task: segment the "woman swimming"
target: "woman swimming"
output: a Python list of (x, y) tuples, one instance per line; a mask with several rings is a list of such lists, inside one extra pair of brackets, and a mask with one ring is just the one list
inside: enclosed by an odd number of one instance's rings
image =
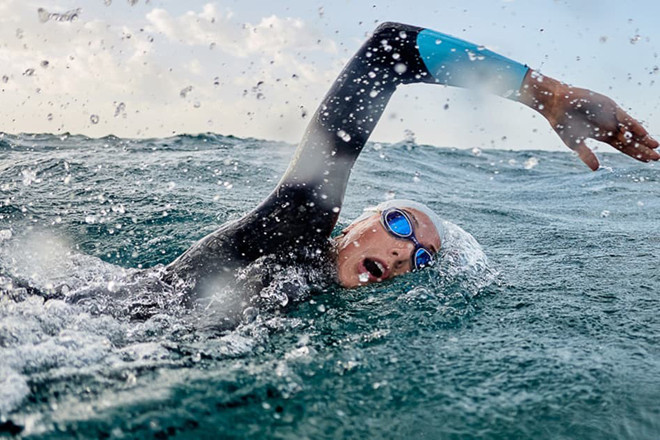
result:
[(391, 201), (355, 221), (334, 238), (330, 236), (338, 218), (351, 169), (397, 87), (413, 83), (441, 84), (469, 88), (479, 88), (522, 103), (542, 114), (568, 147), (575, 151), (583, 162), (594, 171), (599, 167), (597, 158), (584, 142), (588, 138), (599, 140), (640, 161), (659, 160), (660, 156), (655, 150), (659, 145), (640, 124), (607, 97), (588, 90), (569, 86), (483, 48), (431, 30), (397, 23), (381, 24), (347, 64), (316, 111), (286, 172), (272, 193), (253, 210), (203, 238), (165, 268), (162, 278), (166, 283), (202, 295), (211, 293), (238, 269), (267, 256), (270, 263), (284, 268), (296, 265), (333, 266), (337, 283), (345, 287), (354, 287), (380, 281), (433, 264), (434, 255), (444, 246), (442, 221), (424, 205), (408, 201)]

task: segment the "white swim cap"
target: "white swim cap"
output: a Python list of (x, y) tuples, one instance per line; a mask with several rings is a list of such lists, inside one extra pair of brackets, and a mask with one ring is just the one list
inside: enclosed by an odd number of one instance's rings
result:
[(353, 221), (352, 223), (356, 223), (371, 216), (377, 212), (382, 212), (388, 209), (394, 208), (405, 209), (407, 208), (414, 209), (425, 214), (430, 219), (436, 230), (439, 236), (441, 244), (441, 248), (445, 246), (445, 241), (447, 237), (446, 230), (447, 232), (446, 224), (449, 223), (439, 217), (436, 213), (423, 203), (405, 199), (394, 199), (382, 202), (376, 206), (368, 207), (364, 209), (364, 213)]

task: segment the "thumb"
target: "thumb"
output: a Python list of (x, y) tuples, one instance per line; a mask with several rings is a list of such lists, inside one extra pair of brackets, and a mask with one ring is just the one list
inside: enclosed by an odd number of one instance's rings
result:
[(579, 158), (593, 171), (596, 171), (599, 167), (599, 162), (596, 156), (583, 140), (581, 140), (569, 147), (578, 154)]

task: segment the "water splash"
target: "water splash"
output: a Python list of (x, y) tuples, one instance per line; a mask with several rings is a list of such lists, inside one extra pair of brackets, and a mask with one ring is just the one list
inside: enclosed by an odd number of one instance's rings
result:
[(74, 9), (61, 13), (49, 12), (43, 8), (39, 8), (37, 12), (40, 23), (45, 23), (49, 21), (62, 22), (72, 22), (78, 19), (82, 12), (82, 8), (78, 8)]

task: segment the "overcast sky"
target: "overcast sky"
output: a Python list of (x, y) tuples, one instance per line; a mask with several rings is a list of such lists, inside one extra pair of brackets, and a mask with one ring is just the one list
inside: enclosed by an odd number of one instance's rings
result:
[[(587, 0), (538, 0), (382, 1), (334, 0), (326, 3), (312, 0), (271, 1), (43, 0), (0, 0), (0, 132), (78, 133), (96, 137), (111, 134), (123, 137), (161, 137), (182, 133), (208, 132), (298, 142), (313, 111), (346, 61), (380, 21), (400, 21), (438, 30), (485, 46), (567, 82), (608, 94), (645, 123), (651, 134), (660, 135), (660, 32), (658, 24), (660, 4), (657, 0), (633, 1)], [(440, 86), (417, 85), (401, 88), (393, 98), (371, 140), (394, 142), (404, 139), (406, 129), (412, 131), (419, 143), (466, 148), (562, 149), (560, 141), (532, 111), (516, 103)]]

